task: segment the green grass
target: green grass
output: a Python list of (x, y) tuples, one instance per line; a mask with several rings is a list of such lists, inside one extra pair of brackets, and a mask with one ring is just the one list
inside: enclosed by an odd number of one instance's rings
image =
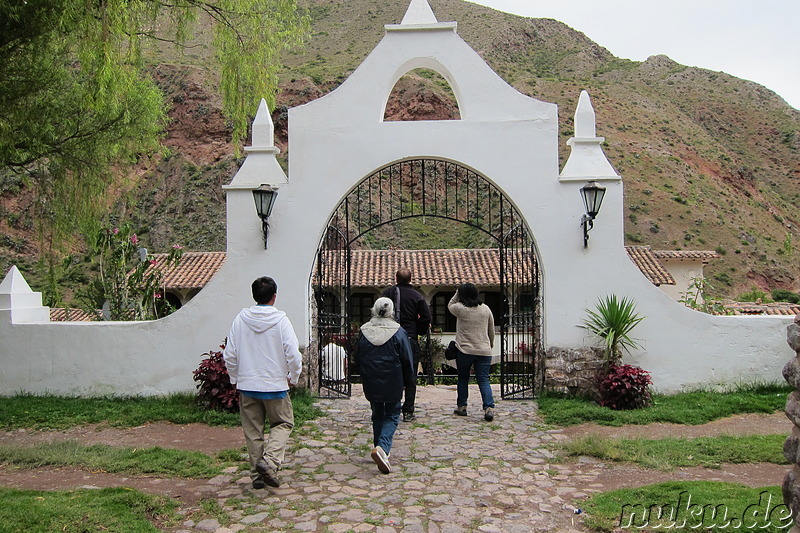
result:
[(164, 421), (178, 424), (199, 423), (224, 426), (236, 426), (240, 423), (238, 413), (227, 413), (215, 411), (204, 411), (197, 406), (194, 395), (188, 394), (176, 394), (160, 397), (103, 397), (87, 398), (21, 394), (16, 396), (0, 398), (0, 428), (9, 430), (22, 428), (37, 429), (63, 429), (87, 424), (102, 423), (117, 427), (135, 427), (149, 422)]
[[(115, 427), (134, 427), (150, 422), (164, 421), (177, 424), (200, 423), (211, 425), (234, 427), (240, 425), (239, 414), (204, 410), (198, 407), (192, 394), (185, 393), (158, 397), (103, 397), (87, 398), (24, 394), (0, 398), (0, 429), (11, 430), (23, 428), (32, 429), (63, 429), (88, 424), (105, 424)], [(314, 397), (305, 390), (293, 389), (292, 396), (296, 426), (319, 416), (320, 410), (313, 405)]]
[(610, 461), (635, 463), (643, 467), (669, 470), (674, 468), (695, 466), (716, 467), (723, 463), (765, 463), (788, 464), (782, 452), (786, 435), (733, 436), (703, 437), (691, 439), (682, 438), (652, 439), (612, 439), (593, 436), (589, 436), (573, 440), (564, 444), (563, 449), (567, 456), (590, 456)]
[(163, 497), (148, 495), (129, 489), (119, 488), (96, 490), (54, 491), (32, 491), (0, 488), (0, 533), (50, 533), (54, 532), (75, 533), (156, 533), (161, 530), (152, 523), (176, 522), (178, 517), (174, 513), (176, 504)]
[(27, 468), (34, 468), (48, 466), (70, 466), (81, 467), (96, 471), (129, 475), (150, 475), (173, 476), (191, 478), (209, 478), (217, 475), (231, 462), (224, 460), (236, 455), (236, 461), (240, 461), (241, 452), (234, 454), (226, 451), (213, 458), (201, 452), (167, 449), (156, 447), (138, 449), (127, 447), (116, 447), (98, 444), (94, 445), (84, 445), (70, 441), (26, 446), (0, 445), (0, 462)]
[(660, 530), (681, 531), (713, 530), (718, 531), (758, 531), (774, 533), (788, 530), (792, 523), (789, 510), (784, 506), (780, 488), (776, 486), (757, 488), (722, 482), (694, 481), (662, 483), (633, 489), (625, 489), (598, 494), (591, 497), (582, 505), (586, 513), (585, 524), (593, 529), (605, 532), (616, 531), (656, 531)]
[(539, 412), (545, 423), (560, 426), (567, 426), (590, 422), (608, 426), (641, 425), (659, 422), (696, 425), (741, 413), (771, 413), (784, 409), (787, 397), (791, 390), (787, 385), (755, 385), (740, 387), (729, 392), (695, 391), (671, 395), (653, 395), (653, 406), (641, 409), (617, 411), (601, 406), (588, 399), (562, 398), (544, 396), (538, 400)]

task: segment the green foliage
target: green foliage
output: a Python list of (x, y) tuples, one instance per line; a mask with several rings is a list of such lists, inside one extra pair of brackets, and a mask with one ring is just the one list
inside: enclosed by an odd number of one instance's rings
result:
[(742, 302), (756, 302), (760, 300), (763, 303), (768, 303), (772, 302), (772, 300), (767, 292), (761, 290), (755, 287), (754, 286), (751, 290), (740, 294), (737, 298), (737, 301)]
[(644, 409), (616, 411), (597, 405), (593, 400), (587, 399), (544, 396), (538, 400), (539, 412), (546, 423), (561, 426), (573, 425), (590, 422), (608, 426), (643, 425), (658, 422), (695, 425), (742, 413), (772, 413), (784, 409), (787, 396), (793, 391), (787, 385), (769, 384), (753, 384), (722, 392), (701, 390), (671, 395), (653, 395), (653, 402), (651, 406)]
[[(719, 315), (729, 315), (733, 313), (720, 302), (706, 296), (707, 292), (713, 291), (714, 287), (703, 278), (692, 278), (689, 286), (685, 292), (681, 293), (680, 297), (678, 301), (693, 309), (710, 314)], [(728, 276), (725, 272), (719, 276)]]
[(237, 146), (247, 133), (248, 122), (261, 96), (273, 103), (277, 88), (278, 53), (299, 42), (308, 29), (308, 19), (299, 12), (293, 0), (214, 0), (209, 2), (146, 0), (122, 2), (85, 2), (81, 0), (41, 0), (34, 2), (0, 2), (0, 170), (4, 173), (23, 175), (40, 200), (36, 205), (36, 218), (50, 248), (58, 248), (77, 228), (85, 231), (105, 205), (97, 200), (115, 180), (112, 175), (133, 159), (156, 150), (166, 122), (165, 100), (147, 71), (143, 51), (144, 45), (163, 40), (183, 47), (195, 23), (206, 23), (212, 26), (224, 111), (233, 126), (233, 139)]
[(591, 435), (567, 442), (563, 449), (568, 456), (589, 456), (609, 461), (634, 463), (647, 468), (670, 470), (675, 468), (700, 466), (709, 467), (718, 467), (721, 463), (735, 464), (758, 463), (788, 464), (782, 451), (786, 435), (762, 435), (732, 436), (726, 435), (715, 437), (648, 439), (644, 438), (628, 439), (610, 439)]
[(166, 301), (162, 287), (163, 273), (161, 269), (176, 266), (180, 261), (183, 251), (182, 247), (175, 245), (171, 248), (161, 268), (156, 268), (157, 262), (152, 255), (141, 257), (138, 237), (126, 223), (120, 227), (103, 229), (99, 232), (92, 246), (93, 254), (99, 265), (99, 285), (104, 299), (109, 302), (110, 320), (151, 320), (165, 316), (173, 310)]
[(681, 481), (661, 483), (630, 489), (624, 489), (592, 495), (585, 503), (583, 508), (587, 514), (586, 525), (595, 530), (603, 532), (636, 530), (645, 531), (761, 531), (768, 533), (787, 531), (793, 522), (787, 508), (783, 506), (783, 498), (779, 486), (753, 488), (738, 484), (710, 481)]
[(152, 522), (177, 521), (179, 517), (174, 513), (177, 503), (163, 496), (149, 495), (127, 488), (85, 489), (70, 491), (35, 491), (0, 488), (0, 499), (4, 502), (0, 509), (0, 532), (50, 533), (55, 531), (69, 533), (156, 533), (161, 530)]
[(617, 296), (612, 294), (598, 300), (595, 310), (585, 309), (588, 316), (583, 322), (580, 327), (588, 330), (601, 340), (604, 348), (605, 359), (607, 363), (616, 363), (621, 360), (623, 351), (639, 348), (639, 343), (629, 336), (633, 328), (645, 318), (635, 313), (635, 301), (624, 296), (620, 301)]
[(772, 299), (775, 301), (780, 301), (792, 303), (796, 304), (800, 303), (800, 295), (787, 290), (780, 289), (776, 289), (771, 292)]

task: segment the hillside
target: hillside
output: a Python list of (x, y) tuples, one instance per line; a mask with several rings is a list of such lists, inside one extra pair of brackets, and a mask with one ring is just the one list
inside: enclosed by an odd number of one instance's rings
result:
[[(763, 86), (722, 73), (680, 65), (662, 55), (640, 63), (617, 58), (582, 34), (557, 21), (517, 17), (460, 0), (428, 0), (439, 21), (457, 20), (459, 34), (509, 83), (524, 94), (559, 105), (561, 165), (570, 153), (565, 142), (572, 134), (572, 117), (580, 90), (589, 90), (597, 116), (598, 135), (606, 137), (605, 152), (625, 182), (626, 244), (647, 244), (657, 249), (715, 249), (723, 256), (705, 270), (718, 295), (733, 297), (751, 288), (800, 290), (800, 234), (800, 113)], [(239, 168), (219, 108), (214, 75), (203, 70), (206, 36), (199, 30), (191, 55), (179, 56), (168, 49), (155, 52), (153, 71), (172, 106), (172, 123), (165, 141), (170, 154), (137, 167), (128, 180), (115, 187), (116, 214), (135, 221), (143, 239), (152, 250), (161, 251), (174, 241), (194, 250), (224, 250), (224, 198), (220, 187)], [(383, 24), (400, 22), (408, 0), (305, 1), (314, 24), (306, 47), (285, 55), (278, 109), (274, 112), (277, 141), (284, 159), (292, 156), (286, 142), (286, 107), (305, 103), (334, 89), (357, 67), (383, 36)], [(452, 118), (457, 111), (445, 83), (423, 71), (403, 79), (389, 106), (389, 119)], [(35, 271), (36, 236), (25, 218), (25, 202), (34, 201), (21, 183), (12, 188), (4, 184), (0, 262), (5, 270), (12, 261)], [(32, 275), (31, 285), (44, 282), (42, 272)]]

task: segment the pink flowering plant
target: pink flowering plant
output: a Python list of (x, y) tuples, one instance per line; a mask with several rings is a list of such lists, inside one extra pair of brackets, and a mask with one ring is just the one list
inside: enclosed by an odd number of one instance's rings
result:
[(173, 310), (164, 297), (163, 276), (163, 269), (176, 266), (180, 261), (183, 251), (181, 246), (172, 246), (163, 265), (159, 269), (153, 255), (145, 255), (139, 245), (140, 240), (127, 223), (118, 227), (106, 228), (100, 231), (93, 246), (95, 257), (99, 264), (98, 285), (109, 306), (110, 320), (150, 320), (164, 317)]

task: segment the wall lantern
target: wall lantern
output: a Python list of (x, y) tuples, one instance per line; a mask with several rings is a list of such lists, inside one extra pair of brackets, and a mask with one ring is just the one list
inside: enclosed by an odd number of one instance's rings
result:
[(588, 233), (593, 227), (593, 221), (599, 212), (606, 188), (599, 185), (596, 181), (592, 181), (580, 189), (586, 211), (581, 220), (583, 229), (584, 243), (584, 248), (588, 247)]
[(267, 249), (268, 234), (269, 230), (268, 219), (271, 214), (278, 192), (268, 185), (263, 184), (253, 190), (253, 194), (257, 213), (262, 222), (262, 229), (265, 247)]

